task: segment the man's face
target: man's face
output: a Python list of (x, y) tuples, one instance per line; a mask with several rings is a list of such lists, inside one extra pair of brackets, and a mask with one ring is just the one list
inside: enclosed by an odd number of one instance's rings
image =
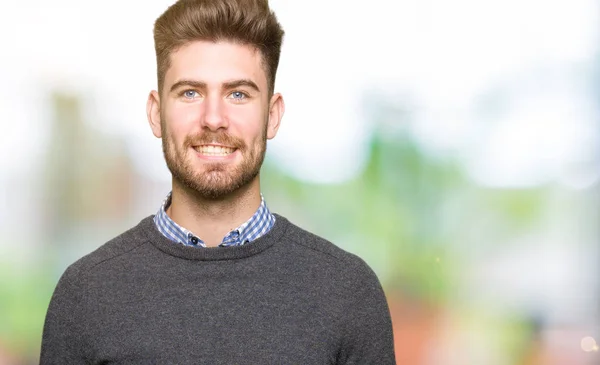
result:
[(206, 199), (220, 199), (253, 182), (258, 175), (266, 151), (266, 140), (275, 137), (283, 110), (283, 101), (278, 93), (269, 98), (267, 77), (262, 65), (260, 52), (251, 47), (227, 42), (218, 43), (197, 41), (188, 44), (171, 54), (171, 65), (165, 75), (163, 89), (160, 96), (156, 91), (151, 93), (148, 103), (148, 115), (154, 134), (162, 139), (164, 155), (175, 182), (196, 192)]

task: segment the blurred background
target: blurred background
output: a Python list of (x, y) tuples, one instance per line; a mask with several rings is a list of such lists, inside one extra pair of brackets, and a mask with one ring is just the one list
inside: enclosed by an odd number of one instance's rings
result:
[[(276, 89), (285, 95), (287, 109), (279, 135), (270, 144), (262, 174), (263, 192), (271, 210), (361, 256), (374, 268), (384, 286), (392, 312), (398, 365), (584, 365), (600, 363), (599, 229), (600, 215), (600, 4), (594, 0), (373, 0), (366, 2), (333, 0), (270, 1), (286, 31)], [(21, 365), (37, 363), (45, 311), (57, 280), (68, 265), (157, 210), (170, 187), (170, 176), (165, 166), (159, 141), (153, 137), (146, 122), (145, 103), (149, 91), (156, 88), (152, 24), (173, 0), (120, 1), (33, 0), (0, 2), (0, 117), (0, 321), (0, 365)]]

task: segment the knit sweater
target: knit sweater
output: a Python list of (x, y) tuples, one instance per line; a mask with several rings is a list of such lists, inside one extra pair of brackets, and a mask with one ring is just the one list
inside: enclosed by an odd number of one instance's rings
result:
[(42, 338), (41, 364), (276, 364), (395, 364), (391, 321), (385, 297), (376, 275), (361, 259), (294, 225), (282, 216), (276, 215), (276, 223), (269, 233), (246, 245), (237, 247), (197, 248), (174, 244), (157, 231), (151, 216), (144, 219), (137, 225), (71, 265), (61, 277), (49, 305)]

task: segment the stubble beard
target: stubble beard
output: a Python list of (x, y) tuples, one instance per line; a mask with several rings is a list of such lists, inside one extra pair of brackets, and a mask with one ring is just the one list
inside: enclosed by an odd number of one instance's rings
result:
[[(266, 141), (267, 127), (265, 122), (265, 127), (258, 143), (254, 146), (248, 146), (240, 139), (233, 137), (225, 132), (216, 133), (212, 132), (205, 132), (200, 135), (186, 137), (182, 147), (177, 149), (165, 125), (162, 126), (163, 133), (162, 140), (163, 152), (167, 166), (176, 182), (195, 193), (201, 198), (208, 200), (220, 200), (230, 195), (248, 185), (258, 176), (266, 153)], [(213, 142), (236, 147), (242, 158), (241, 164), (232, 167), (230, 163), (216, 162), (205, 162), (202, 171), (195, 169), (191, 159), (196, 158), (190, 154), (191, 146)]]

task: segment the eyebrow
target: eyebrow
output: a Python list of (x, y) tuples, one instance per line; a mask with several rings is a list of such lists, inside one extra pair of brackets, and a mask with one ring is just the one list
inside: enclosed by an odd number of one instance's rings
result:
[(185, 79), (177, 82), (172, 85), (170, 89), (170, 93), (180, 88), (185, 86), (202, 89), (206, 88), (206, 83), (198, 81), (190, 80), (185, 80)]
[(247, 79), (238, 79), (240, 80), (235, 80), (223, 83), (224, 88), (229, 89), (238, 88), (236, 87), (244, 86), (249, 87), (253, 89), (258, 92), (260, 92), (260, 90), (257, 84), (251, 80)]
[[(243, 86), (249, 87), (253, 89), (258, 92), (260, 92), (260, 89), (256, 83), (249, 79), (237, 79), (239, 80), (234, 80), (223, 83), (223, 88), (227, 89), (231, 89)], [(200, 81), (190, 80), (185, 79), (177, 82), (172, 85), (170, 89), (170, 93), (180, 88), (185, 86), (190, 87), (201, 89), (206, 89), (208, 85), (204, 82)]]

